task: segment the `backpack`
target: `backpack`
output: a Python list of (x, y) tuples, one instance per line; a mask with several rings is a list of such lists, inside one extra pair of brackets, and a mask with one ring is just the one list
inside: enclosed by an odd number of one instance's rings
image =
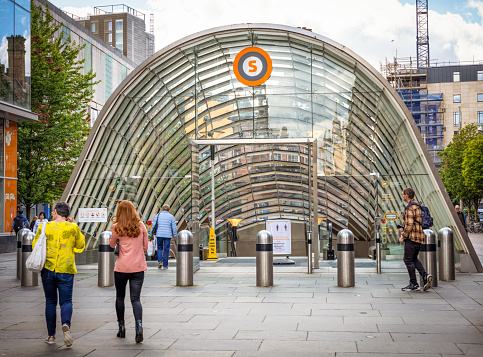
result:
[(13, 226), (15, 233), (18, 233), (18, 231), (26, 227), (25, 226), (23, 219), (20, 217), (15, 217), (13, 221)]
[(428, 207), (427, 207), (415, 202), (411, 202), (408, 206), (413, 205), (419, 206), (422, 212), (422, 223), (418, 222), (422, 227), (424, 229), (428, 229), (433, 226), (433, 219), (430, 214)]

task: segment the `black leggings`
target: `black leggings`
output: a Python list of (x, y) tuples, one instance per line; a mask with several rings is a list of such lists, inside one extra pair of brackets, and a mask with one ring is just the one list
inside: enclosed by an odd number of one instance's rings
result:
[(125, 305), (124, 303), (126, 292), (126, 285), (129, 280), (130, 293), (130, 297), (134, 316), (136, 320), (142, 320), (142, 306), (140, 300), (140, 296), (143, 283), (144, 279), (144, 271), (140, 271), (142, 272), (130, 273), (114, 272), (115, 283), (116, 291), (116, 301), (115, 305), (118, 322), (124, 320)]

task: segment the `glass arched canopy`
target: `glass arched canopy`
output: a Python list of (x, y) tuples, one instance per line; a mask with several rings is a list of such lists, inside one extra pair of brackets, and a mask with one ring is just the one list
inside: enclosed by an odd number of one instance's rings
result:
[[(192, 218), (191, 176), (199, 177), (200, 199), (198, 217), (205, 224), (209, 216), (211, 195), (209, 147), (201, 145), (193, 157), (190, 142), (194, 139), (225, 139), (248, 138), (259, 139), (259, 145), (217, 145), (215, 159), (215, 209), (218, 233), (222, 237), (227, 218), (241, 218), (237, 232), (268, 219), (287, 219), (304, 222), (309, 220), (308, 169), (309, 158), (306, 145), (268, 144), (263, 139), (317, 138), (318, 205), (322, 236), (326, 222), (332, 222), (336, 232), (343, 228), (351, 228), (357, 241), (366, 242), (372, 239), (376, 216), (397, 220), (386, 222), (387, 248), (397, 249), (396, 228), (404, 207), (400, 192), (404, 187), (414, 187), (417, 200), (429, 206), (435, 221), (434, 231), (448, 225), (455, 233), (457, 250), (477, 256), (450, 207), (450, 202), (410, 114), (397, 94), (380, 74), (360, 57), (340, 44), (306, 30), (272, 24), (241, 24), (206, 30), (178, 41), (163, 49), (147, 60), (125, 79), (105, 105), (91, 132), (62, 198), (72, 205), (74, 214), (81, 208), (108, 207), (108, 223), (79, 223), (88, 241), (88, 250), (96, 249), (99, 233), (110, 228), (118, 200), (128, 199), (133, 201), (144, 221), (149, 220), (163, 203), (169, 204), (181, 230)], [(246, 47), (258, 47), (269, 53), (273, 68), (271, 77), (261, 85), (249, 87), (239, 82), (233, 72), (233, 62), (237, 54)]]

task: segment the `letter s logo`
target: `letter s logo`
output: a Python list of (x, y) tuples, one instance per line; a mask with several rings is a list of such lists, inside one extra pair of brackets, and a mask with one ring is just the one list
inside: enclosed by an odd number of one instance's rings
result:
[(255, 72), (257, 71), (256, 60), (252, 60), (250, 61), (249, 61), (248, 65), (251, 69), (250, 68), (249, 72)]

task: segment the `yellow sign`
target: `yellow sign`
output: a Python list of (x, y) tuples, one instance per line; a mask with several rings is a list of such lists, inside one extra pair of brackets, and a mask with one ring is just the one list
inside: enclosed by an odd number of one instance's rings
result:
[(395, 212), (389, 212), (384, 214), (384, 218), (388, 221), (396, 221), (398, 218), (398, 214)]
[(215, 234), (214, 229), (212, 226), (210, 229), (209, 244), (209, 248), (207, 260), (218, 260), (216, 253), (216, 238)]

